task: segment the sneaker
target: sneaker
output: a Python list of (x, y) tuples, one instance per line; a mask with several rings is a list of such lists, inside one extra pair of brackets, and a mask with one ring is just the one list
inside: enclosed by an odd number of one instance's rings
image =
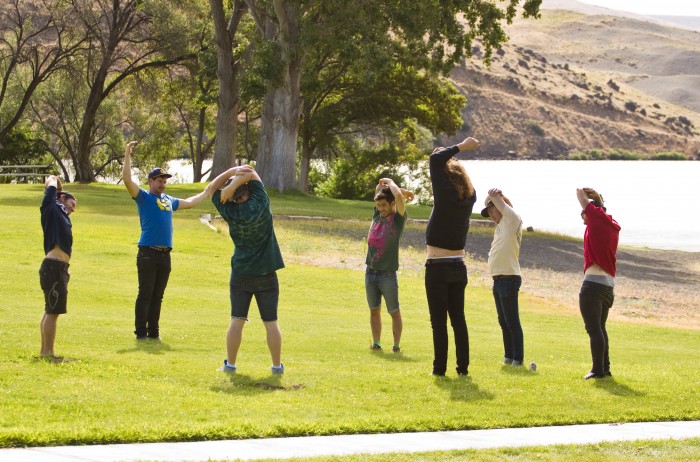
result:
[(506, 365), (511, 365), (513, 362), (512, 358), (504, 357), (503, 364)]
[(396, 345), (395, 345), (392, 347), (392, 351), (395, 353), (400, 353), (401, 351), (401, 350), (400, 346)]
[(284, 374), (284, 372), (285, 368), (283, 363), (281, 363), (279, 367), (273, 366), (271, 366), (271, 371), (273, 375), (279, 375)]
[(370, 350), (382, 350), (382, 349), (381, 345), (374, 343), (372, 343), (370, 347), (369, 346)]
[(512, 360), (511, 366), (523, 366), (523, 362), (521, 361), (516, 360)]
[(217, 371), (227, 373), (236, 373), (237, 369), (237, 365), (229, 365), (226, 359), (225, 358), (223, 366), (217, 369)]

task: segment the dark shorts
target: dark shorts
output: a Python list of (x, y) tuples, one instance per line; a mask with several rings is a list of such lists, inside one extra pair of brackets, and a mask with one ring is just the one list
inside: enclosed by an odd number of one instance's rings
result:
[(241, 319), (248, 320), (248, 314), (253, 295), (255, 297), (261, 318), (265, 322), (275, 321), (278, 319), (277, 312), (279, 297), (279, 286), (276, 271), (267, 275), (250, 277), (239, 277), (231, 276), (230, 285), (231, 317)]
[(45, 296), (45, 312), (48, 314), (65, 314), (67, 311), (67, 298), (68, 292), (67, 288), (70, 277), (68, 270), (69, 264), (58, 260), (46, 258), (43, 261), (39, 271), (40, 279), (40, 284)]

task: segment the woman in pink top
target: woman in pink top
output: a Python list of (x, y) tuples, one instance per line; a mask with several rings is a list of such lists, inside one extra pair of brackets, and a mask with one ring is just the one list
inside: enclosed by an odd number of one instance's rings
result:
[(579, 306), (590, 341), (592, 364), (590, 372), (585, 375), (585, 379), (610, 377), (609, 345), (606, 324), (608, 313), (614, 302), (614, 290), (616, 270), (616, 254), (621, 226), (606, 212), (601, 195), (591, 188), (579, 188), (577, 192), (577, 197), (582, 208), (581, 216), (586, 227), (584, 238), (584, 278), (579, 295)]

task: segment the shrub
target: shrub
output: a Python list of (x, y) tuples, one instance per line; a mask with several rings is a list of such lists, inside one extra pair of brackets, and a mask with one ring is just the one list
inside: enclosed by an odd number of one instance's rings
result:
[(527, 125), (527, 129), (532, 133), (535, 135), (539, 136), (543, 136), (545, 135), (545, 131), (538, 123), (534, 121), (530, 121)]
[(654, 155), (649, 159), (654, 160), (689, 160), (689, 157), (685, 154), (677, 152), (662, 152)]
[(632, 101), (627, 101), (624, 106), (627, 110), (632, 112), (636, 111), (636, 110), (638, 106), (636, 102)]

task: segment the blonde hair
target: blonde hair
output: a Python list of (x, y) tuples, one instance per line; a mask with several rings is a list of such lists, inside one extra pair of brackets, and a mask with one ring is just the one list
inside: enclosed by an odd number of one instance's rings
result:
[(474, 196), (474, 188), (468, 175), (462, 164), (455, 157), (448, 160), (445, 168), (448, 178), (457, 191), (460, 200), (461, 200)]

